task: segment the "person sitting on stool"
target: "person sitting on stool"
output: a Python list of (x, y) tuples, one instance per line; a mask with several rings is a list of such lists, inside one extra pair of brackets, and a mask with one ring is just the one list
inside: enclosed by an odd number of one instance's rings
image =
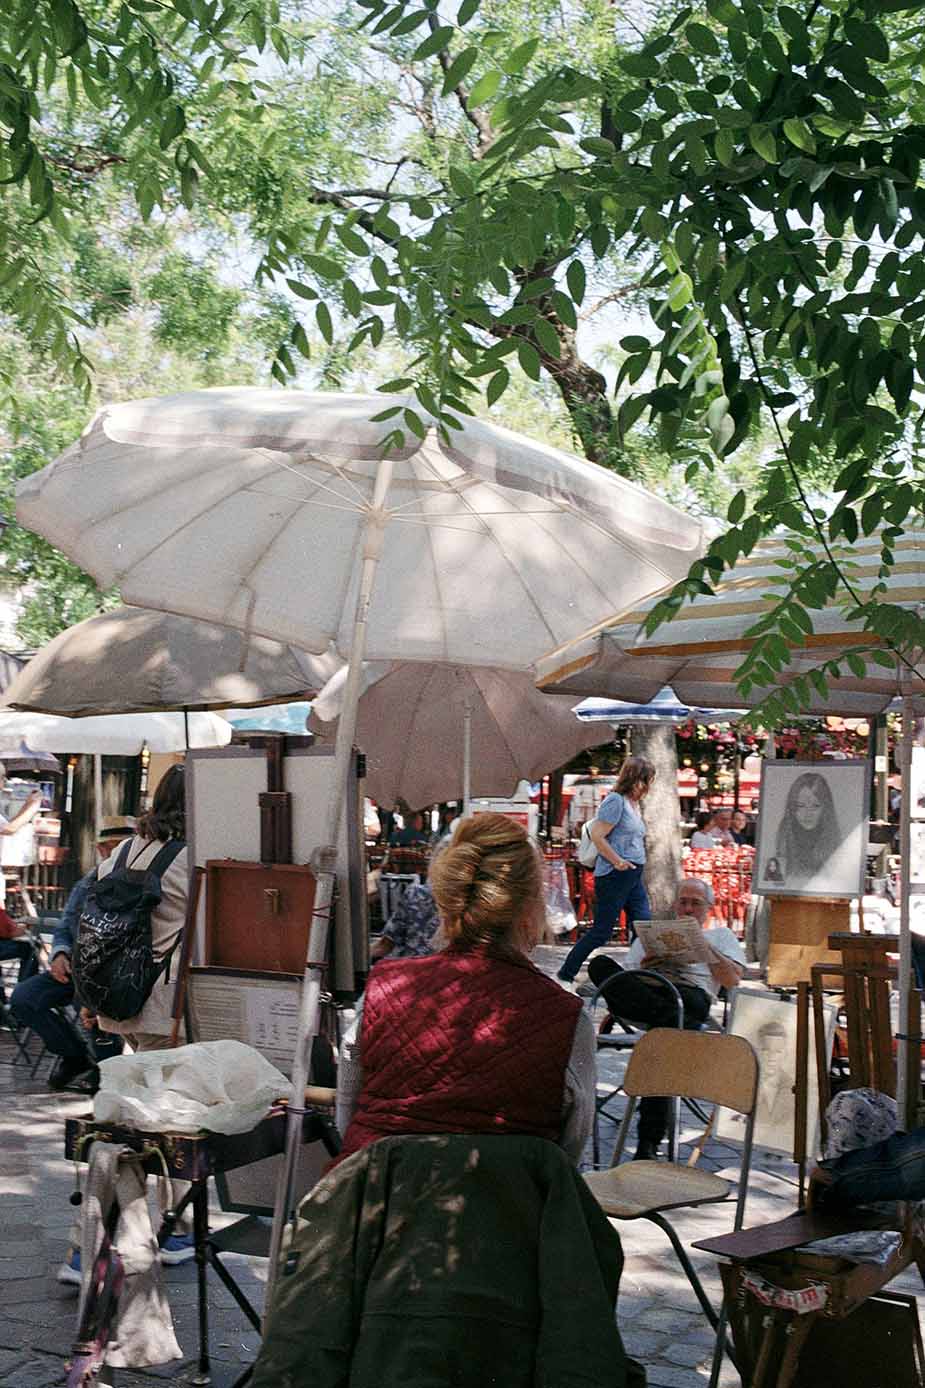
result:
[[(589, 962), (588, 974), (596, 988), (606, 984), (602, 995), (610, 1010), (617, 1016), (652, 1027), (673, 1027), (677, 1025), (676, 1001), (654, 979), (633, 977), (634, 971), (647, 968), (666, 976), (681, 995), (685, 1029), (697, 1030), (704, 1023), (720, 988), (733, 989), (743, 977), (746, 961), (741, 943), (729, 927), (718, 927), (704, 932), (710, 951), (710, 963), (673, 964), (669, 956), (645, 955), (639, 937), (632, 943), (624, 968), (608, 955), (598, 955)], [(670, 1110), (669, 1099), (643, 1098), (639, 1105), (638, 1138), (634, 1160), (654, 1160), (659, 1147), (667, 1132)], [(702, 879), (690, 878), (680, 882), (674, 906), (674, 917), (692, 917), (704, 927), (714, 903), (713, 889)]]
[[(89, 885), (95, 879), (97, 871), (95, 867), (74, 885), (53, 935), (49, 971), (21, 981), (15, 989), (10, 1000), (11, 1009), (19, 1022), (33, 1031), (41, 1038), (49, 1052), (59, 1057), (48, 1081), (50, 1089), (61, 1091), (86, 1072), (94, 1072), (90, 1082), (96, 1078), (92, 1060), (74, 1028), (54, 1010), (67, 1005), (74, 1000), (74, 988), (71, 979), (71, 960), (76, 932)], [(135, 829), (134, 817), (104, 817), (96, 846), (99, 860), (107, 859)], [(99, 1060), (122, 1052), (121, 1037), (98, 1034), (94, 1035), (94, 1046)]]

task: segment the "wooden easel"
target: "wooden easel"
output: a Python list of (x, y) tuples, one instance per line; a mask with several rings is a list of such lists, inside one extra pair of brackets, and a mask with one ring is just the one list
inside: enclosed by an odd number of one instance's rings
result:
[[(796, 1388), (807, 1381), (799, 1375), (800, 1356), (814, 1326), (822, 1319), (843, 1320), (912, 1264), (925, 1270), (925, 1250), (918, 1236), (911, 1210), (901, 1205), (899, 1218), (895, 1223), (861, 1211), (836, 1214), (799, 1212), (775, 1223), (695, 1242), (692, 1246), (730, 1261), (719, 1266), (742, 1382), (749, 1388)], [(818, 1239), (860, 1230), (894, 1228), (902, 1234), (896, 1249), (886, 1264), (853, 1263), (841, 1258), (806, 1250), (803, 1246)], [(815, 1286), (825, 1289), (825, 1305), (799, 1314), (794, 1310), (750, 1304), (747, 1290), (749, 1275), (764, 1279), (774, 1287), (798, 1292)], [(917, 1319), (911, 1316), (904, 1333), (918, 1340)], [(918, 1371), (902, 1388), (921, 1388), (923, 1377)], [(909, 1357), (914, 1357), (915, 1346), (909, 1344)]]
[(848, 1062), (852, 1088), (868, 1087), (895, 1096), (895, 1066), (893, 1060), (889, 1005), (890, 984), (897, 972), (885, 957), (898, 949), (898, 937), (838, 931), (827, 938), (827, 951), (834, 962), (817, 962), (810, 967), (810, 982), (802, 981), (797, 989), (797, 1069), (794, 1159), (800, 1169), (799, 1198), (801, 1209), (804, 1203), (807, 1138), (809, 1001), (812, 997), (815, 1066), (821, 1129), (825, 1137), (825, 1113), (832, 1096), (824, 1008), (824, 982), (835, 979), (841, 985), (848, 1043)]

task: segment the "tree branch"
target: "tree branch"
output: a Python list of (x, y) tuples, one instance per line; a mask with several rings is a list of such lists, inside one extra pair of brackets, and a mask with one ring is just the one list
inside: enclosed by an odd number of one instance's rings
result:
[[(473, 154), (474, 159), (483, 159), (497, 138), (496, 134), (487, 115), (478, 109), (473, 110), (469, 104), (469, 92), (463, 83), (458, 83), (453, 90), (462, 113), (477, 132), (477, 146)], [(451, 65), (452, 59), (446, 50), (441, 50), (438, 54), (438, 60), (444, 73), (448, 72)], [(428, 26), (433, 34), (439, 26), (437, 18), (431, 14), (428, 18)]]
[[(580, 356), (575, 331), (562, 322), (545, 295), (538, 304), (542, 315), (555, 331), (560, 344), (559, 356), (545, 350), (529, 326), (504, 324), (497, 315), (492, 317), (486, 330), (484, 323), (469, 319), (469, 326), (488, 332), (498, 340), (522, 339), (529, 343), (538, 354), (543, 367), (558, 389), (571, 418), (585, 454), (590, 460), (605, 464), (624, 474), (627, 470), (612, 448), (613, 419), (604, 376)], [(318, 205), (334, 206), (346, 211), (357, 211), (344, 191), (322, 189), (312, 186), (309, 192), (310, 201)], [(556, 262), (543, 260), (528, 269), (515, 272), (515, 278), (521, 287), (546, 276)], [(361, 211), (355, 222), (380, 243), (392, 246), (395, 239), (374, 225), (373, 215), (367, 211)]]

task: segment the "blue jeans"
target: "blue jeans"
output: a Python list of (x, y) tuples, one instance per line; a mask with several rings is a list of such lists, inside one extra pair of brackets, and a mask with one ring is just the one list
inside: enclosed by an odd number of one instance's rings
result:
[[(74, 1026), (52, 1009), (65, 1006), (74, 1000), (73, 984), (59, 982), (49, 973), (42, 973), (19, 983), (14, 990), (10, 1002), (11, 1009), (19, 1022), (37, 1034), (51, 1053), (63, 1057), (83, 1058), (87, 1053)], [(94, 1032), (94, 1047), (100, 1060), (121, 1053), (122, 1041), (119, 1036), (103, 1036)]]
[(630, 869), (613, 871), (595, 878), (595, 912), (592, 926), (572, 948), (563, 963), (558, 975), (561, 980), (570, 981), (574, 979), (584, 961), (593, 950), (607, 944), (623, 910), (627, 912), (628, 922), (651, 919), (651, 908), (643, 880), (643, 866), (635, 866)]
[(0, 944), (0, 961), (6, 962), (15, 959), (19, 959), (19, 982), (31, 977), (37, 973), (38, 967), (35, 951), (29, 941), (18, 939), (1, 939)]
[(925, 1126), (907, 1133), (895, 1135), (870, 1147), (848, 1152), (837, 1158), (820, 1162), (820, 1166), (835, 1177), (832, 1185), (819, 1187), (818, 1194), (822, 1208), (897, 1200), (920, 1200), (925, 1198)]

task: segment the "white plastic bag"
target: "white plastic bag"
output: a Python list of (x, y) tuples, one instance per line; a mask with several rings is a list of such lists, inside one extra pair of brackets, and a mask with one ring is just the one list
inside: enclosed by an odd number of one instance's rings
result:
[(146, 1130), (209, 1131), (226, 1134), (248, 1131), (256, 1125), (277, 1099), (289, 1093), (290, 1082), (255, 1049), (233, 1039), (196, 1043), (176, 1048), (113, 1057), (100, 1063), (100, 1088), (94, 1099), (94, 1116), (98, 1121), (120, 1123)]
[(571, 899), (566, 866), (564, 860), (552, 860), (544, 863), (544, 885), (547, 923), (554, 934), (562, 934), (577, 928), (577, 920)]

